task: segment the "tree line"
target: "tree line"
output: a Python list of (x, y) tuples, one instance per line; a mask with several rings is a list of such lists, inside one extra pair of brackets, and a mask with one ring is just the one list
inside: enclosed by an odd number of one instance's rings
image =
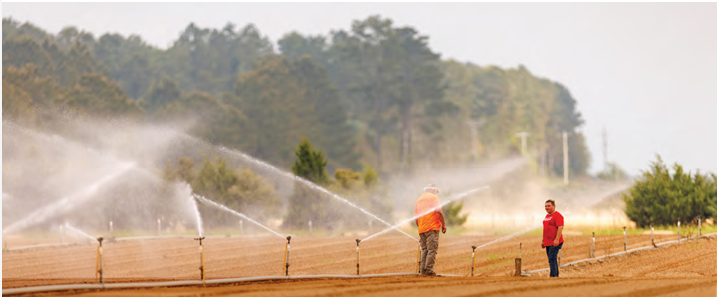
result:
[[(535, 161), (562, 175), (560, 131), (573, 132), (569, 138), (571, 175), (585, 174), (590, 159), (583, 135), (577, 129), (583, 122), (575, 100), (564, 85), (531, 74), (524, 66), (509, 69), (445, 60), (427, 45), (429, 38), (410, 26), (398, 26), (385, 17), (371, 16), (351, 23), (349, 30), (332, 30), (329, 34), (312, 36), (290, 31), (277, 42), (277, 47), (252, 24), (239, 28), (231, 23), (220, 29), (201, 28), (193, 24), (188, 25), (168, 49), (159, 49), (147, 44), (141, 37), (106, 33), (98, 37), (74, 27), (67, 27), (53, 35), (29, 23), (21, 24), (9, 18), (3, 18), (3, 116), (33, 116), (33, 108), (61, 103), (91, 115), (132, 117), (148, 121), (194, 120), (192, 133), (212, 142), (239, 149), (287, 169), (294, 159), (292, 147), (305, 136), (328, 156), (328, 169), (375, 167), (379, 173), (405, 172), (420, 167), (447, 166), (520, 154), (520, 140), (513, 135), (521, 130), (531, 133), (530, 148)], [(473, 138), (468, 121), (482, 121), (477, 138)]]

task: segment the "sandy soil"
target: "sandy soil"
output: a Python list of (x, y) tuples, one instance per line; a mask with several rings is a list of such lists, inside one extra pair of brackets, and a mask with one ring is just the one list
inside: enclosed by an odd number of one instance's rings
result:
[[(160, 292), (169, 296), (202, 293), (210, 295), (242, 294), (303, 296), (308, 295), (353, 295), (358, 293), (372, 295), (420, 294), (434, 290), (441, 295), (463, 295), (468, 294), (495, 295), (564, 293), (569, 294), (578, 288), (587, 296), (676, 294), (716, 296), (716, 239), (694, 240), (684, 243), (588, 263), (583, 263), (562, 269), (561, 280), (546, 281), (544, 272), (521, 278), (506, 277), (513, 273), (514, 258), (518, 257), (520, 242), (523, 246), (523, 271), (547, 267), (545, 251), (540, 249), (540, 236), (521, 236), (477, 250), (476, 277), (443, 278), (397, 277), (354, 280), (349, 279), (261, 282), (200, 288), (188, 287), (114, 291), (110, 294), (156, 295)], [(186, 238), (122, 241), (104, 246), (105, 282), (120, 282), (199, 279), (199, 254), (196, 241)], [(97, 247), (86, 245), (3, 252), (3, 288), (56, 284), (93, 282)], [(206, 275), (208, 279), (281, 274), (286, 240), (277, 237), (235, 238), (216, 237), (206, 239)], [(290, 275), (335, 274), (356, 274), (356, 244), (352, 238), (340, 237), (293, 237), (290, 253)], [(362, 273), (414, 272), (415, 268), (417, 243), (403, 236), (385, 236), (361, 243)], [(498, 237), (476, 235), (472, 236), (441, 236), (436, 271), (441, 274), (469, 275), (471, 266), (471, 245), (481, 245)], [(591, 236), (567, 236), (562, 254), (564, 263), (588, 257)], [(596, 255), (614, 253), (623, 249), (623, 236), (606, 236), (596, 238)], [(645, 246), (650, 242), (649, 236), (629, 236), (629, 248)], [(674, 236), (657, 237), (656, 241), (671, 240)], [(91, 295), (104, 293), (84, 291), (79, 293)], [(610, 285), (608, 292), (603, 285)]]

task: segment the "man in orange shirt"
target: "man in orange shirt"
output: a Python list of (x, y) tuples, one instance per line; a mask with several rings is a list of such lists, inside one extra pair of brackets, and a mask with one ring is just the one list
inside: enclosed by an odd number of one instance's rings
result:
[(424, 192), (421, 197), (417, 200), (415, 208), (415, 216), (423, 215), (416, 220), (420, 237), (421, 254), (420, 271), (421, 275), (435, 276), (436, 274), (433, 269), (438, 248), (439, 240), (439, 230), (446, 233), (446, 226), (444, 216), (439, 199), (437, 195), (439, 191), (434, 184), (430, 184), (424, 188)]

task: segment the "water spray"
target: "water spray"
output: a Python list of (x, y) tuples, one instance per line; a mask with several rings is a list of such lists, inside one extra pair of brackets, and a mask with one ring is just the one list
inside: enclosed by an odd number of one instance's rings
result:
[(287, 243), (285, 247), (284, 266), (283, 264), (284, 274), (286, 276), (288, 276), (288, 269), (290, 265), (288, 262), (290, 249), (290, 244), (291, 236), (287, 236), (286, 239), (287, 239)]
[(111, 220), (109, 223), (109, 235), (110, 233), (109, 237), (111, 238), (114, 238), (113, 226), (113, 222)]
[(477, 247), (476, 246), (472, 246), (472, 261), (471, 272), (471, 276), (474, 276), (475, 264), (475, 251)]
[(158, 217), (157, 222), (157, 234), (155, 235), (160, 236), (161, 236), (161, 221)]
[(99, 243), (97, 251), (96, 274), (96, 283), (103, 283), (103, 262), (102, 258), (103, 252), (102, 241), (103, 243), (103, 237), (99, 237), (98, 239), (97, 237), (98, 244)]
[(247, 220), (256, 225), (270, 232), (275, 235), (284, 239), (285, 237), (277, 232), (257, 222), (245, 215), (229, 208), (225, 206), (210, 200), (206, 198), (195, 193), (192, 193), (193, 197), (194, 197), (201, 202), (205, 203), (233, 214)]
[[(89, 186), (83, 189), (31, 213), (27, 217), (4, 228), (2, 232), (14, 232), (36, 224), (41, 223), (53, 217), (73, 209), (78, 205), (93, 197), (96, 192), (104, 185), (117, 178), (136, 166), (134, 163), (120, 163), (116, 171), (104, 176)], [(96, 240), (93, 236), (91, 240)]]
[(65, 226), (68, 229), (75, 232), (76, 233), (81, 235), (90, 240), (90, 243), (95, 240), (96, 240), (96, 238), (82, 231), (71, 226), (70, 224), (66, 223)]
[(203, 286), (205, 283), (205, 261), (203, 244), (202, 240), (206, 238), (204, 237), (193, 238), (199, 241), (199, 249), (200, 255), (201, 265), (199, 268), (201, 275), (200, 274), (202, 282), (203, 280)]
[(486, 243), (477, 247), (477, 249), (494, 244), (500, 242), (508, 240), (512, 238), (530, 231), (538, 228), (541, 226), (534, 226), (518, 231), (509, 235), (502, 237)]
[(361, 240), (359, 239), (355, 239), (357, 244), (357, 250), (356, 248), (357, 254), (357, 266), (356, 264), (357, 270), (357, 275), (360, 276), (361, 276), (360, 271), (360, 244)]
[[(351, 206), (365, 214), (388, 226), (391, 226), (391, 224), (375, 215), (330, 191), (305, 179), (288, 172), (283, 171), (267, 163), (252, 157), (244, 153), (221, 146), (220, 145), (219, 151), (226, 154), (238, 155), (244, 159), (249, 161), (262, 168), (268, 170), (275, 172), (285, 177), (299, 182), (315, 190), (317, 190), (326, 194), (333, 198)], [(396, 229), (401, 233), (415, 240), (418, 240), (406, 232)], [(202, 141), (190, 136), (182, 133), (183, 137), (191, 139), (195, 141)]]

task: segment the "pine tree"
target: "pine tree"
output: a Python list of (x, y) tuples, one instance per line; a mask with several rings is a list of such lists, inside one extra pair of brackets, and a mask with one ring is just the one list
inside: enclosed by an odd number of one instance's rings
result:
[[(299, 182), (295, 182), (294, 191), (289, 199), (289, 204), (288, 213), (285, 221), (285, 225), (293, 227), (304, 227), (311, 220), (315, 226), (331, 227), (337, 214), (331, 212), (333, 202), (326, 198), (320, 196), (318, 191), (314, 190)], [(303, 138), (299, 146), (295, 148), (296, 161), (292, 168), (292, 172), (299, 177), (319, 185), (325, 185), (330, 181), (325, 170), (327, 162), (323, 153), (319, 150), (315, 151), (308, 139)]]

